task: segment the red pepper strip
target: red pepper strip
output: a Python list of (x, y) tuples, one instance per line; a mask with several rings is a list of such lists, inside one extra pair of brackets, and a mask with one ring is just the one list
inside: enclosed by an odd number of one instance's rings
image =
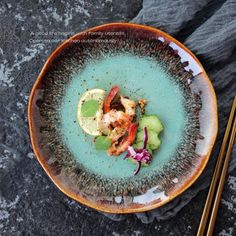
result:
[(124, 152), (128, 149), (129, 145), (130, 147), (134, 141), (136, 136), (136, 132), (138, 127), (138, 124), (136, 123), (132, 123), (129, 127), (128, 131), (128, 135), (122, 140), (118, 146), (113, 146), (108, 149), (108, 153), (109, 155), (113, 155), (117, 156)]
[(112, 101), (115, 97), (119, 90), (119, 88), (116, 84), (116, 86), (112, 87), (109, 93), (105, 99), (104, 103), (103, 108), (104, 113), (106, 113), (110, 111), (111, 110), (110, 106)]
[(136, 136), (136, 132), (138, 127), (138, 124), (136, 123), (132, 123), (129, 127), (128, 132), (128, 136), (126, 138), (126, 143), (128, 144), (127, 148), (128, 150), (128, 146), (132, 145), (132, 144), (134, 141)]

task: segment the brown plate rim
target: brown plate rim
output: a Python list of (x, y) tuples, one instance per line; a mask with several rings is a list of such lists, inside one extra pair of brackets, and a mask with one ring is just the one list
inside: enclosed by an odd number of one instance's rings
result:
[[(109, 213), (132, 213), (148, 211), (158, 207), (162, 206), (171, 201), (178, 196), (188, 189), (198, 178), (201, 174), (205, 168), (208, 161), (217, 136), (218, 130), (218, 115), (217, 100), (215, 92), (213, 87), (202, 65), (196, 57), (188, 48), (168, 34), (158, 29), (148, 26), (130, 23), (111, 23), (98, 26), (88, 29), (82, 32), (78, 33), (66, 40), (53, 51), (46, 61), (36, 81), (33, 86), (29, 99), (28, 108), (28, 118), (30, 137), (32, 147), (37, 159), (43, 168), (50, 178), (59, 189), (65, 194), (71, 198), (89, 207), (102, 211)], [(158, 36), (163, 36), (167, 41), (175, 43), (185, 51), (190, 54), (197, 63), (201, 68), (203, 77), (205, 81), (209, 86), (213, 97), (212, 98), (214, 105), (214, 115), (213, 113), (214, 120), (215, 132), (212, 136), (211, 143), (207, 154), (204, 158), (199, 167), (195, 175), (191, 176), (178, 190), (171, 195), (165, 200), (151, 204), (138, 207), (130, 207), (116, 208), (116, 209), (107, 207), (105, 204), (100, 203), (92, 202), (85, 198), (81, 196), (77, 193), (71, 189), (69, 190), (65, 188), (60, 180), (50, 171), (49, 167), (44, 158), (40, 155), (39, 148), (37, 144), (37, 138), (34, 134), (35, 132), (35, 128), (32, 121), (33, 119), (33, 108), (32, 108), (35, 91), (40, 84), (45, 74), (48, 67), (53, 61), (57, 56), (69, 43), (69, 41), (76, 39), (86, 32), (95, 31), (108, 28), (114, 26), (125, 27), (129, 27), (137, 29), (142, 29), (150, 31)]]

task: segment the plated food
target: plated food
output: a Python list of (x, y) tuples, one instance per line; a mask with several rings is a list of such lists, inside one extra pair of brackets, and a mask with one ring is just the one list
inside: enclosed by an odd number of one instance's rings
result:
[[(163, 129), (163, 125), (156, 115), (144, 115), (145, 111), (144, 106), (146, 105), (147, 101), (141, 98), (138, 103), (128, 97), (123, 97), (119, 92), (119, 88), (117, 85), (113, 86), (105, 98), (105, 91), (101, 89), (93, 89), (85, 92), (80, 99), (78, 107), (77, 118), (82, 129), (89, 134), (96, 137), (94, 140), (96, 150), (106, 150), (109, 156), (118, 156), (124, 152), (128, 151), (124, 159), (129, 159), (138, 164), (137, 168), (134, 173), (135, 176), (139, 171), (142, 165), (147, 167), (151, 162), (152, 156), (152, 152), (158, 148), (161, 142), (158, 136)], [(140, 105), (140, 113), (138, 116), (136, 109), (138, 104)]]
[(198, 177), (205, 167), (210, 155), (217, 133), (217, 112), (215, 92), (202, 66), (195, 56), (185, 47), (173, 38), (160, 30), (145, 26), (122, 23), (114, 23), (93, 28), (78, 34), (69, 39), (53, 52), (45, 64), (32, 90), (29, 103), (28, 114), (31, 140), (34, 151), (39, 162), (56, 185), (66, 194), (72, 198), (88, 206), (111, 213), (126, 213), (146, 211), (163, 205), (170, 201), (187, 189)]

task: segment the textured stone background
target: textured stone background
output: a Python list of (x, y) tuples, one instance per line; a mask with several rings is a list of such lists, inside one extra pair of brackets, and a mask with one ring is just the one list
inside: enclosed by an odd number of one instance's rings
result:
[[(1, 0), (0, 5), (0, 126), (0, 235), (63, 235), (110, 235), (114, 236), (125, 235), (137, 236), (142, 235), (195, 235), (207, 192), (203, 191), (178, 213), (176, 217), (166, 221), (156, 221), (148, 225), (142, 224), (135, 216), (130, 215), (124, 221), (114, 222), (96, 211), (85, 207), (69, 199), (53, 185), (36, 160), (32, 151), (29, 140), (26, 110), (30, 90), (46, 59), (52, 51), (61, 41), (77, 32), (93, 26), (109, 22), (122, 21), (130, 21), (140, 11), (142, 0), (107, 0), (85, 1), (81, 0), (73, 1), (21, 1)], [(230, 174), (226, 182), (217, 219), (214, 235), (230, 236), (236, 234), (236, 170)], [(182, 39), (194, 28), (199, 19), (191, 21), (188, 28), (181, 32), (177, 38)], [(224, 2), (219, 0), (220, 4)]]

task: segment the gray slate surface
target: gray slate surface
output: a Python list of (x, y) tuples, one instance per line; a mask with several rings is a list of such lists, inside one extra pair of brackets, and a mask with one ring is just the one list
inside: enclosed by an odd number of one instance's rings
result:
[[(53, 185), (36, 160), (30, 146), (26, 114), (26, 108), (29, 94), (33, 84), (39, 73), (45, 60), (60, 41), (73, 34), (90, 27), (108, 22), (121, 21), (129, 21), (136, 16), (142, 6), (142, 2), (133, 0), (129, 1), (122, 0), (74, 1), (34, 1), (21, 1), (17, 2), (8, 0), (2, 0), (0, 4), (0, 106), (1, 110), (0, 119), (0, 235), (111, 235), (190, 235), (195, 235), (202, 210), (207, 191), (203, 190), (173, 218), (163, 221), (155, 221), (149, 225), (143, 224), (133, 215), (129, 215), (124, 221), (118, 222), (112, 221), (96, 211), (85, 207), (69, 199)], [(208, 58), (200, 53), (199, 58), (207, 69), (217, 90), (220, 108), (220, 131), (224, 129), (226, 120), (230, 107), (230, 97), (235, 91), (236, 66), (235, 41), (228, 41), (232, 46), (223, 60), (213, 56)], [(165, 30), (171, 33), (183, 43), (187, 38), (186, 45), (191, 44), (191, 35), (195, 35), (201, 38), (200, 26), (206, 24), (217, 11), (221, 8), (225, 1), (196, 1), (196, 10), (191, 11), (187, 9), (181, 13), (185, 17), (173, 18), (176, 23)], [(234, 169), (230, 174), (225, 185), (215, 229), (215, 235), (236, 235), (236, 172)], [(208, 49), (209, 43), (201, 49), (202, 42), (198, 47), (192, 48), (197, 51)], [(167, 7), (169, 14), (174, 17), (173, 11)], [(235, 2), (230, 0), (231, 8), (235, 7)], [(157, 10), (163, 7), (165, 0)], [(162, 24), (157, 27), (164, 28), (164, 23)], [(227, 10), (220, 14), (227, 15)], [(153, 22), (142, 22), (151, 25)], [(219, 142), (223, 134), (220, 132)], [(179, 1), (187, 4), (189, 1)], [(220, 147), (216, 147), (216, 154)], [(56, 36), (53, 32), (58, 32)]]

